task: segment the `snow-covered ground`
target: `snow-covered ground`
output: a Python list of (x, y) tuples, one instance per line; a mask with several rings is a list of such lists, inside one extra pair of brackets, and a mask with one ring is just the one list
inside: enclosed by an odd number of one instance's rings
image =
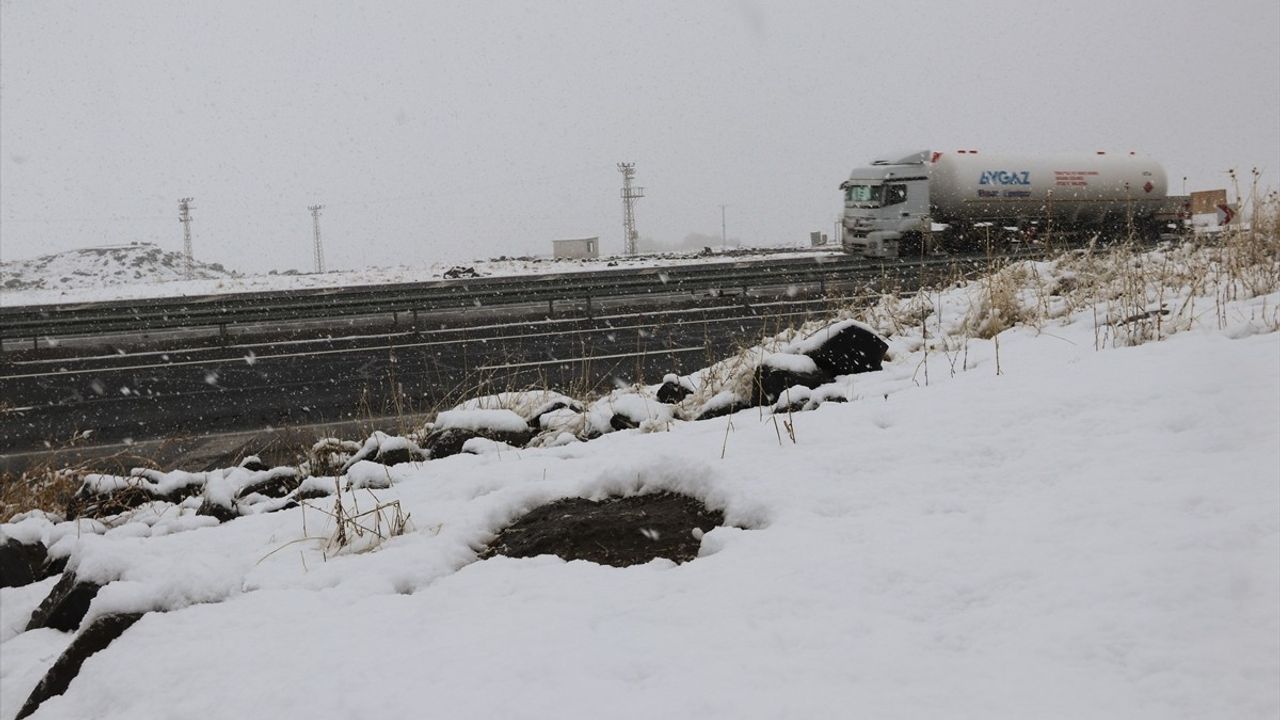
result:
[(22, 306), (285, 290), (407, 283), (440, 280), (455, 268), (469, 269), (481, 276), (502, 276), (578, 272), (612, 268), (642, 267), (764, 258), (812, 257), (816, 252), (798, 249), (793, 252), (734, 250), (731, 255), (686, 253), (577, 260), (541, 258), (507, 258), (479, 260), (463, 265), (445, 263), (320, 273), (264, 273), (243, 275), (227, 271), (219, 265), (196, 263), (196, 279), (186, 280), (181, 253), (165, 252), (150, 243), (70, 251), (33, 259), (0, 263), (0, 306)]
[[(892, 346), (884, 371), (842, 378), (851, 401), (775, 417), (755, 408), (717, 419), (614, 432), (590, 442), (447, 458), (385, 468), (390, 487), (358, 496), (364, 505), (397, 501), (410, 516), (409, 532), (363, 552), (325, 553), (326, 514), (304, 508), (243, 517), (221, 525), (171, 523), (163, 534), (134, 524), (72, 540), (72, 567), (87, 577), (116, 580), (96, 597), (89, 614), (154, 609), (105, 650), (89, 658), (65, 695), (47, 700), (34, 718), (272, 717), (747, 718), (1265, 718), (1280, 710), (1280, 292), (1247, 298), (1161, 297), (1172, 309), (1158, 341), (1129, 346), (1109, 306), (1053, 305), (1041, 321), (951, 343), (948, 328), (991, 329), (991, 315), (971, 286), (925, 297), (928, 319), (913, 327), (909, 304), (877, 317)], [(698, 560), (617, 568), (551, 558), (477, 560), (477, 551), (523, 512), (556, 498), (646, 493), (684, 491), (725, 512), (727, 524), (704, 535)], [(0, 592), (0, 718), (10, 718), (73, 635), (52, 630), (19, 631), (53, 580)], [(1046, 282), (1065, 283), (1071, 272), (1034, 264)]]

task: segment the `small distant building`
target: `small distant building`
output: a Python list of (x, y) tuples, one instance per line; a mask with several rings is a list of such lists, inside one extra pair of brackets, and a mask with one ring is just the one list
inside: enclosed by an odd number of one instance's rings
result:
[(600, 257), (600, 249), (598, 236), (578, 239), (553, 240), (553, 257), (559, 259), (594, 259)]
[(1238, 206), (1228, 203), (1228, 197), (1225, 189), (1192, 192), (1190, 196), (1190, 209), (1192, 225), (1196, 227), (1217, 227), (1238, 222)]
[(815, 247), (824, 246), (828, 244), (828, 236), (824, 233), (815, 231), (810, 233), (810, 246)]
[(1227, 204), (1227, 193), (1225, 189), (1194, 191), (1190, 194), (1191, 212), (1194, 215), (1217, 214), (1219, 206)]

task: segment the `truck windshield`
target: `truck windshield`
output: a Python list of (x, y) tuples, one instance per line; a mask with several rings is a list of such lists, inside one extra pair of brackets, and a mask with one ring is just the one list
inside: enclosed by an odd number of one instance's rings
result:
[(879, 185), (846, 185), (846, 202), (849, 202), (874, 206), (879, 205), (882, 197), (883, 186)]

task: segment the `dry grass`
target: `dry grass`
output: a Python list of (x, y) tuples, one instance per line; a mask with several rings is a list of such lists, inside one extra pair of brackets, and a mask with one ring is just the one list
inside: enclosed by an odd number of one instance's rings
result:
[(0, 522), (7, 521), (15, 515), (32, 510), (40, 510), (61, 515), (65, 512), (81, 483), (81, 477), (76, 471), (47, 468), (16, 474), (0, 474)]
[(66, 515), (86, 474), (99, 473), (126, 475), (135, 467), (155, 467), (151, 461), (132, 453), (121, 452), (107, 457), (84, 460), (67, 465), (59, 465), (55, 459), (30, 468), (20, 473), (0, 472), (0, 522), (6, 521), (14, 515), (33, 510), (39, 510), (60, 515)]
[(980, 281), (980, 290), (974, 303), (964, 321), (966, 335), (982, 339), (991, 339), (1001, 332), (1018, 324), (1027, 322), (1035, 316), (1024, 306), (1021, 295), (1029, 283), (1031, 274), (1027, 263), (1015, 263), (996, 268)]

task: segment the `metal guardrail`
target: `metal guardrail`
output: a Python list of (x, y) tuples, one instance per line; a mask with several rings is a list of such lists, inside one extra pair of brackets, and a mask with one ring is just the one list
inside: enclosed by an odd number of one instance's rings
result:
[(477, 278), (399, 284), (160, 298), (61, 305), (0, 307), (0, 339), (60, 337), (98, 333), (131, 332), (305, 320), (406, 312), (425, 312), (534, 303), (548, 303), (715, 290), (870, 279), (899, 270), (944, 265), (958, 261), (953, 257), (875, 261), (852, 257), (825, 257), (798, 260), (741, 262), (625, 269), (548, 275)]

